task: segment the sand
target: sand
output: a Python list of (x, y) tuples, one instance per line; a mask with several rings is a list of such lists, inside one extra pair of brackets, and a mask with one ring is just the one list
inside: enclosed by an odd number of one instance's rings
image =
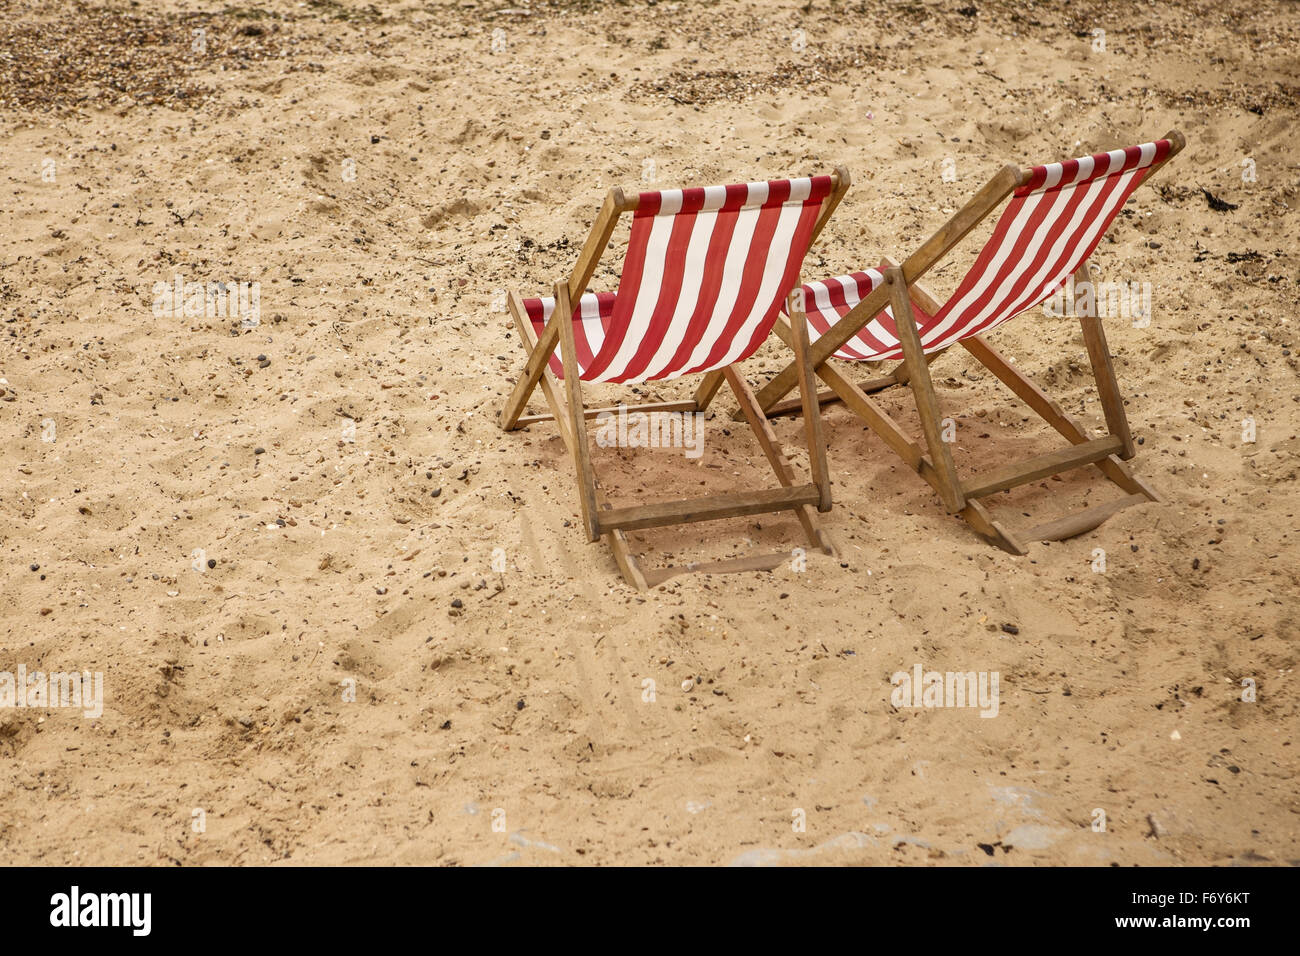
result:
[[(102, 673), (103, 714), (61, 706), (0, 708), (0, 847), (8, 863), (185, 864), (1294, 864), (1300, 860), (1296, 788), (1297, 235), (1300, 5), (1291, 2), (857, 3), (393, 3), (264, 0), (258, 8), (170, 1), (112, 6), (0, 2), (1, 374), (0, 671)], [(809, 279), (907, 255), (1003, 164), (1047, 162), (1151, 139), (1174, 127), (1189, 145), (1125, 210), (1096, 254), (1106, 280), (1152, 283), (1152, 322), (1106, 321), (1139, 452), (1133, 465), (1164, 499), (1125, 511), (1092, 533), (1013, 557), (984, 543), (841, 407), (824, 415), (836, 504), (824, 523), (842, 553), (765, 573), (679, 577), (643, 594), (624, 585), (606, 547), (583, 540), (571, 464), (553, 427), (504, 434), (495, 419), (524, 356), (500, 304), (503, 289), (538, 295), (567, 273), (607, 188), (669, 188), (852, 169), (853, 188), (807, 261)], [(696, 461), (673, 449), (599, 449), (595, 461), (615, 502), (770, 483), (770, 470), (722, 396)], [(966, 473), (1057, 447), (1047, 428), (967, 357), (936, 362), (935, 377)], [(1103, 422), (1077, 322), (1038, 310), (997, 331), (993, 342), (1092, 428)], [(799, 544), (795, 522), (774, 515), (636, 535), (648, 564), (730, 557)], [(916, 668), (1000, 676), (998, 710), (894, 707), (891, 676)], [(1016, 528), (1118, 493), (1083, 470), (998, 497), (993, 510)], [(259, 283), (259, 323), (154, 308), (177, 275), (190, 282)], [(588, 390), (598, 403), (688, 395), (688, 381)], [(977, 250), (978, 234), (928, 280), (946, 295)], [(774, 343), (744, 367), (757, 385), (785, 361)], [(591, 286), (614, 289), (619, 239)], [(916, 429), (906, 394), (886, 393), (885, 405)], [(799, 421), (780, 419), (777, 434), (797, 450)]]

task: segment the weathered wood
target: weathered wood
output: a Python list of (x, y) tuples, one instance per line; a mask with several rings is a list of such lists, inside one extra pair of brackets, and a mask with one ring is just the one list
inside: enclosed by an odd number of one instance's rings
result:
[(960, 209), (916, 251), (904, 261), (901, 267), (904, 279), (908, 286), (920, 279), (934, 264), (941, 260), (964, 239), (967, 234), (1000, 205), (1007, 196), (1022, 183), (1022, 172), (1015, 164), (1007, 164), (991, 179)]
[(832, 175), (832, 192), (823, 202), (809, 240), (809, 248), (816, 242), (830, 217), (838, 206), (851, 184), (851, 176), (846, 166), (837, 166)]
[(791, 552), (773, 552), (764, 554), (707, 562), (695, 562), (684, 565), (670, 566), (646, 571), (645, 578), (649, 587), (654, 587), (675, 576), (687, 573), (731, 573), (753, 571), (768, 571), (792, 560)]
[(963, 482), (962, 489), (967, 498), (980, 498), (1088, 464), (1109, 456), (1120, 448), (1121, 442), (1118, 436), (1109, 435), (1003, 466), (976, 478)]
[[(791, 487), (794, 482), (794, 471), (769, 421), (764, 417), (753, 393), (747, 382), (736, 372), (734, 366), (728, 366), (725, 371), (728, 382), (736, 396), (741, 409), (782, 486)], [(834, 553), (834, 549), (817, 522), (815, 510), (810, 505), (802, 505), (794, 510), (810, 544), (828, 554)]]
[(948, 446), (941, 438), (941, 413), (915, 322), (911, 304), (902, 270), (896, 267), (887, 273), (887, 283), (891, 290), (892, 308), (897, 333), (909, 372), (909, 384), (913, 391), (931, 461), (940, 479), (939, 494), (948, 510), (953, 513), (961, 511), (966, 504)]
[(559, 341), (559, 325), (556, 320), (559, 313), (553, 312), (551, 319), (544, 328), (542, 334), (528, 354), (523, 371), (508, 397), (500, 418), (500, 423), (503, 429), (508, 431), (516, 429), (518, 419), (526, 407), (529, 398), (545, 372), (551, 357)]
[[(1111, 434), (1119, 437), (1121, 443), (1119, 457), (1126, 460), (1135, 456), (1135, 450), (1113, 364), (1100, 317), (1095, 314), (1090, 316), (1078, 316), (1107, 426)], [(1091, 282), (1086, 259), (1076, 272), (1074, 278), (1076, 286), (1082, 282)]]
[(1022, 533), (1025, 539), (1033, 541), (1063, 540), (1095, 529), (1116, 513), (1133, 505), (1144, 503), (1149, 499), (1141, 493), (1129, 494), (1123, 498), (1099, 504), (1036, 526)]
[[(569, 427), (566, 400), (561, 400), (561, 389), (547, 366), (538, 382), (548, 405), (554, 410), (549, 418), (555, 422), (567, 449), (573, 456), (573, 436)], [(513, 291), (508, 294), (507, 303), (508, 309), (515, 323), (517, 331), (528, 350), (536, 349), (537, 339), (520, 297)], [(562, 410), (558, 418), (555, 414), (555, 410)]]
[(819, 370), (818, 375), (833, 389), (848, 408), (864, 420), (879, 437), (914, 470), (923, 471), (925, 457), (923, 451), (893, 420), (879, 405), (828, 363)]
[(738, 374), (733, 366), (727, 366), (724, 371), (726, 379), (736, 396), (742, 413), (747, 420), (778, 479), (783, 486), (788, 487), (792, 486), (794, 477), (793, 468), (784, 453), (777, 437), (770, 424), (752, 404), (753, 394), (747, 382)]
[(723, 381), (722, 369), (707, 372), (694, 394), (694, 402), (698, 411), (705, 411), (711, 403)]
[[(579, 498), (584, 528), (591, 542), (600, 538), (600, 527), (597, 515), (595, 480), (586, 433), (580, 376), (571, 321), (561, 321), (559, 328), (562, 362), (564, 373), (564, 389), (567, 397), (570, 427), (574, 438), (572, 449), (579, 486)], [(561, 281), (555, 285), (556, 304), (554, 315), (571, 316), (571, 302), (567, 285)]]
[(804, 504), (815, 504), (821, 496), (815, 485), (807, 484), (793, 487), (744, 492), (719, 494), (706, 497), (659, 502), (643, 505), (610, 509), (601, 514), (601, 527), (608, 529), (637, 530), (675, 524), (722, 519), (792, 509)]
[[(552, 417), (571, 456), (575, 455), (575, 437), (572, 433), (567, 414), (565, 400), (561, 398), (560, 388), (548, 368), (538, 383), (548, 404), (552, 409)], [(636, 558), (632, 552), (626, 534), (620, 530), (605, 532), (615, 560), (627, 584), (639, 590), (645, 590), (647, 586)], [(518, 295), (511, 291), (508, 297), (508, 307), (526, 349), (536, 348), (536, 337)], [(602, 509), (607, 509), (611, 506), (605, 501), (599, 482), (594, 481), (596, 500)]]
[[(628, 412), (658, 413), (667, 412), (693, 412), (697, 410), (695, 402), (687, 399), (687, 401), (678, 401), (611, 406), (600, 408), (585, 408), (583, 412), (584, 418), (588, 420), (597, 418), (603, 414), (617, 414), (624, 410)], [(553, 421), (554, 415), (544, 414), (521, 416), (517, 422), (517, 427), (522, 428), (532, 424)]]
[(1014, 555), (1022, 556), (1028, 553), (1022, 540), (999, 522), (995, 521), (981, 502), (970, 499), (961, 513), (961, 517), (978, 533), (989, 539), (1002, 549)]
[[(615, 561), (627, 583), (639, 591), (647, 590), (651, 586), (635, 555), (631, 550), (628, 539), (623, 531), (615, 529), (606, 533)], [(602, 499), (601, 504), (602, 515), (607, 513), (612, 507)]]
[(793, 348), (799, 368), (799, 388), (803, 405), (803, 421), (813, 482), (820, 490), (818, 510), (823, 513), (829, 511), (832, 506), (830, 483), (819, 404), (816, 397), (816, 379), (813, 368), (808, 363), (809, 346), (806, 316), (801, 309), (796, 310), (799, 303), (799, 296), (793, 292), (789, 298), (787, 307), (791, 318)]
[[(809, 361), (814, 368), (819, 368), (846, 342), (885, 307), (889, 299), (889, 291), (886, 285), (882, 284), (833, 325), (810, 346)], [(757, 393), (760, 405), (766, 412), (799, 384), (799, 370), (796, 362), (792, 361)]]
[[(1020, 184), (1021, 172), (1015, 165), (1007, 165), (986, 184), (952, 217), (910, 256), (904, 262), (901, 268), (908, 286), (917, 280), (939, 261), (1004, 200)], [(881, 312), (891, 298), (887, 284), (882, 284), (839, 320), (812, 344), (809, 359), (814, 368), (818, 368), (877, 315)], [(797, 370), (792, 362), (758, 392), (759, 403), (766, 412), (792, 390), (797, 383)]]

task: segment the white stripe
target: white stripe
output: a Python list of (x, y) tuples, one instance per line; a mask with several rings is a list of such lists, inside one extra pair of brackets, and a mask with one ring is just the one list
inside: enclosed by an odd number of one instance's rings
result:
[(719, 209), (724, 205), (726, 198), (726, 186), (714, 186), (705, 188), (705, 197), (700, 212)]
[(604, 326), (600, 318), (599, 302), (596, 294), (585, 294), (580, 301), (581, 315), (583, 322), (583, 329), (593, 356), (598, 354), (605, 337)]
[(838, 277), (824, 282), (818, 282), (810, 285), (813, 291), (813, 304), (818, 313), (824, 316), (829, 323), (834, 321), (831, 317), (834, 313), (830, 297), (829, 282), (841, 282)]
[[(739, 209), (748, 209), (765, 204), (769, 201), (771, 183), (764, 181), (745, 184), (747, 193)], [(679, 189), (659, 191), (660, 207), (655, 216), (666, 216), (675, 215), (682, 210), (684, 191)], [(705, 196), (699, 212), (705, 212), (720, 209), (725, 204), (727, 194), (725, 186), (713, 186), (704, 188)], [(791, 191), (786, 203), (802, 203), (812, 195), (812, 179), (807, 177), (790, 180)]]
[[(604, 326), (600, 319), (599, 299), (595, 293), (586, 293), (581, 298), (579, 304), (579, 318), (582, 323), (586, 338), (593, 355), (598, 354), (605, 336)], [(549, 321), (554, 312), (556, 300), (552, 297), (541, 298), (544, 323)], [(558, 349), (554, 357), (561, 358)], [(585, 370), (580, 361), (580, 372)]]
[(965, 310), (973, 305), (985, 292), (999, 275), (1007, 259), (1038, 205), (1045, 200), (1054, 202), (1059, 193), (1034, 192), (1025, 198), (1009, 230), (1007, 239), (998, 250), (992, 262), (965, 296), (950, 309), (943, 322), (936, 325), (928, 331), (931, 337), (944, 335), (963, 317)]
[[(858, 360), (855, 354), (850, 354), (844, 350), (850, 350), (854, 353), (861, 353), (870, 354), (874, 349), (861, 339), (861, 331), (847, 342), (835, 354), (840, 357), (849, 360)], [(859, 304), (861, 300), (857, 281), (852, 276), (845, 276), (841, 281), (846, 307), (846, 314)], [(867, 274), (872, 282), (872, 292), (879, 281), (879, 273), (874, 270), (867, 270)], [(833, 320), (828, 319), (832, 325), (838, 320), (839, 315)]]
[(660, 193), (661, 200), (659, 209), (655, 216), (669, 216), (674, 215), (682, 209), (683, 199), (683, 190), (665, 190)]
[(751, 208), (765, 204), (769, 200), (770, 188), (768, 182), (755, 182), (746, 184), (747, 192), (745, 200), (742, 203), (742, 208)]

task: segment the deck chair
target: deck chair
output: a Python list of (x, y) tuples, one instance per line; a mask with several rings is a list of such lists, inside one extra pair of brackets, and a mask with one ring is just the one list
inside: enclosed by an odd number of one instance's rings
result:
[[(555, 283), (553, 297), (524, 299), (510, 292), (506, 303), (529, 356), (506, 404), (500, 422), (507, 431), (544, 421), (554, 421), (575, 463), (583, 528), (590, 542), (606, 536), (623, 576), (634, 587), (645, 590), (682, 571), (769, 570), (791, 557), (789, 552), (659, 569), (643, 569), (627, 540), (626, 532), (683, 523), (792, 510), (813, 548), (833, 555), (834, 549), (816, 522), (815, 511), (829, 511), (831, 501), (814, 376), (804, 360), (808, 343), (805, 323), (791, 337), (800, 392), (806, 397), (805, 429), (811, 464), (811, 483), (796, 484), (793, 470), (750, 388), (735, 368), (766, 342), (786, 298), (798, 289), (803, 256), (850, 184), (847, 169), (829, 176), (627, 195), (617, 187), (608, 193), (569, 280)], [(780, 483), (778, 488), (616, 507), (607, 502), (592, 468), (586, 421), (616, 410), (585, 407), (582, 383), (629, 383), (670, 379), (689, 374), (704, 374), (692, 400), (626, 406), (630, 411), (695, 413), (708, 404), (726, 380)], [(632, 212), (628, 244), (616, 293), (584, 292), (621, 215)], [(551, 413), (525, 415), (528, 398), (540, 386)]]
[[(935, 489), (949, 512), (960, 514), (975, 530), (1013, 554), (1026, 554), (1026, 542), (1063, 539), (1092, 530), (1126, 506), (1159, 499), (1156, 493), (1123, 463), (1134, 456), (1134, 446), (1100, 318), (1084, 314), (1079, 318), (1109, 433), (1094, 439), (984, 338), (984, 334), (1045, 301), (1074, 276), (1077, 283), (1088, 280), (1088, 259), (1133, 190), (1186, 145), (1183, 136), (1175, 130), (1156, 142), (1021, 171), (1016, 165), (1006, 166), (900, 267), (885, 258), (878, 268), (802, 286), (802, 302), (812, 344), (808, 358), (829, 390), (819, 394), (818, 403), (842, 401)], [(948, 446), (941, 439), (942, 416), (928, 366), (940, 353), (958, 343), (1072, 444), (1067, 448), (1002, 466), (982, 476), (959, 481)], [(1127, 494), (1017, 533), (994, 520), (980, 498), (1085, 465), (1093, 465)], [(1011, 195), (1010, 199), (975, 262), (946, 303), (939, 303), (918, 280)], [(926, 447), (919, 447), (870, 396), (900, 384), (912, 387)], [(790, 364), (758, 392), (758, 403), (769, 416), (799, 411), (789, 401), (782, 402), (801, 370)], [(890, 374), (855, 383), (830, 361), (853, 362), (901, 361)], [(779, 321), (776, 332), (789, 341), (800, 321)]]

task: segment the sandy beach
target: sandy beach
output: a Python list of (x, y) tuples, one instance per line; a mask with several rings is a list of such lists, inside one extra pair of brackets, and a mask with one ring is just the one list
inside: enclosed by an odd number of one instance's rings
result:
[[(0, 2), (0, 330), (0, 849), (9, 864), (854, 865), (1300, 865), (1297, 727), (1300, 199), (1300, 4), (1284, 0), (1132, 4), (1113, 2), (468, 2)], [(525, 360), (503, 296), (544, 294), (569, 273), (607, 189), (666, 189), (852, 170), (853, 186), (805, 261), (805, 279), (837, 275), (908, 255), (1007, 162), (1028, 167), (1148, 141), (1177, 128), (1188, 146), (1130, 199), (1094, 256), (1106, 282), (1149, 284), (1150, 317), (1107, 316), (1105, 327), (1138, 449), (1132, 465), (1163, 500), (1126, 509), (1093, 532), (1010, 556), (977, 536), (859, 420), (838, 404), (823, 414), (835, 504), (822, 523), (840, 551), (766, 572), (680, 576), (638, 593), (581, 530), (572, 461), (553, 425), (503, 432), (496, 418)], [(614, 502), (771, 485), (771, 469), (721, 393), (695, 458), (677, 449), (596, 448), (596, 465)], [(971, 357), (953, 350), (932, 367), (961, 468), (974, 472), (1058, 447), (1061, 440)], [(995, 344), (1091, 429), (1105, 424), (1077, 320), (1033, 310), (992, 333)], [(739, 557), (801, 544), (795, 518), (769, 515), (636, 533), (650, 565)], [(1020, 528), (1118, 494), (1087, 468), (998, 495), (989, 507)], [(917, 670), (997, 675), (997, 707), (898, 707), (894, 675)], [(100, 674), (102, 701), (4, 706), (4, 675)], [(591, 404), (689, 398), (698, 379), (588, 388)], [(950, 294), (993, 225), (990, 220), (925, 280), (938, 295)], [(790, 360), (775, 337), (741, 369), (757, 387)], [(597, 269), (592, 290), (617, 288), (625, 228)], [(800, 419), (778, 418), (773, 427), (806, 475)], [(916, 435), (921, 429), (906, 389), (880, 399)]]

